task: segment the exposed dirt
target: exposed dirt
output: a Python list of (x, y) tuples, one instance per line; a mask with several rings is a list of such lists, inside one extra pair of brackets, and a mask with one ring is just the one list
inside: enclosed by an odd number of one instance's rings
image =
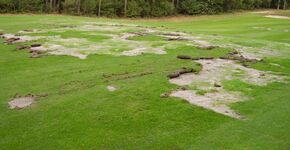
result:
[(178, 77), (184, 74), (195, 72), (198, 72), (192, 68), (187, 68), (185, 67), (175, 72), (168, 75), (168, 78), (173, 79)]
[(241, 93), (228, 92), (224, 92), (208, 93), (202, 96), (201, 95), (197, 95), (195, 91), (189, 90), (181, 90), (179, 91), (175, 91), (170, 94), (170, 96), (175, 97), (177, 97), (185, 100), (191, 103), (192, 104), (208, 109), (212, 110), (218, 113), (219, 113), (235, 118), (239, 119), (243, 119), (244, 117), (240, 115), (236, 112), (231, 109), (228, 105), (228, 104), (236, 102), (243, 100), (243, 97), (239, 94)]
[(28, 36), (22, 35), (24, 36), (19, 36), (12, 34), (4, 34), (0, 36), (3, 38), (5, 38), (6, 42), (9, 43), (15, 43), (24, 42), (36, 40), (43, 38), (44, 38), (46, 37), (34, 36)]
[(16, 47), (16, 49), (21, 50), (27, 50), (31, 48), (30, 46), (29, 46), (20, 45)]
[[(249, 99), (238, 92), (232, 92), (224, 90), (222, 84), (222, 80), (228, 80), (237, 79), (245, 82), (249, 84), (264, 86), (272, 82), (281, 82), (285, 81), (283, 76), (274, 75), (272, 72), (261, 71), (254, 69), (245, 67), (237, 63), (233, 60), (223, 59), (201, 59), (196, 61), (202, 65), (202, 69), (198, 74), (190, 73), (182, 74), (174, 78), (169, 79), (170, 83), (175, 84), (181, 86), (193, 86), (197, 90), (180, 90), (172, 92), (170, 96), (182, 98), (186, 100), (193, 104), (197, 105), (234, 118), (242, 119), (243, 117), (229, 108), (228, 104), (237, 102), (243, 100)], [(198, 90), (206, 91), (204, 95), (197, 95)]]
[(187, 60), (192, 59), (192, 57), (187, 55), (178, 55), (177, 58), (179, 59), (183, 59)]
[(198, 44), (198, 48), (203, 49), (207, 49), (208, 50), (216, 48), (216, 46), (214, 46), (210, 43), (206, 41), (202, 40), (194, 40), (195, 43)]
[(36, 99), (36, 96), (32, 95), (28, 95), (26, 96), (15, 96), (17, 97), (13, 99), (9, 102), (8, 103), (10, 109), (20, 109), (28, 107), (32, 105)]
[[(151, 28), (133, 25), (119, 24), (108, 24), (86, 23), (86, 24), (77, 26), (67, 27), (67, 25), (62, 28), (51, 29), (44, 31), (33, 29), (18, 31), (26, 35), (3, 34), (2, 37), (6, 39), (7, 43), (12, 43), (31, 41), (45, 38), (46, 42), (42, 43), (42, 46), (36, 47), (32, 47), (31, 50), (54, 55), (65, 55), (77, 57), (81, 59), (86, 59), (89, 54), (109, 54), (119, 56), (121, 55), (126, 56), (137, 56), (145, 53), (160, 54), (166, 54), (165, 48), (169, 47), (172, 48), (177, 47), (180, 42), (189, 45), (197, 47), (197, 48), (209, 50), (217, 47), (232, 48), (239, 51), (239, 55), (247, 59), (253, 59), (260, 60), (266, 56), (276, 56), (277, 51), (269, 50), (263, 48), (256, 50), (250, 47), (246, 47), (238, 44), (228, 43), (218, 43), (220, 39), (222, 42), (226, 37), (214, 36), (205, 36), (201, 35), (197, 36), (193, 36), (192, 34), (181, 32), (160, 31), (155, 28)], [(52, 31), (57, 32), (57, 31), (61, 32), (70, 31), (70, 30), (83, 31), (106, 31), (103, 33), (83, 33), (86, 34), (95, 34), (111, 37), (111, 39), (106, 39), (99, 42), (92, 42), (85, 38), (62, 38), (60, 35), (56, 36), (30, 36), (29, 33), (40, 33)], [(154, 43), (154, 41), (139, 41), (129, 40), (129, 37), (149, 35), (147, 34), (159, 36), (169, 39), (159, 46), (155, 45), (160, 43)], [(271, 45), (266, 45), (265, 48), (273, 49)], [(133, 32), (126, 32), (131, 29), (137, 31)], [(278, 45), (279, 48), (283, 45)], [(124, 48), (128, 51), (123, 51)], [(258, 53), (253, 53), (252, 51), (256, 52)]]
[(290, 17), (286, 16), (272, 15), (268, 15), (264, 17), (270, 18), (281, 19), (290, 19)]
[(107, 89), (111, 92), (113, 92), (117, 90), (118, 89), (114, 86), (110, 86), (112, 85), (108, 86), (107, 85)]
[(201, 60), (195, 61), (199, 63), (203, 66), (203, 67), (202, 71), (197, 74), (184, 74), (177, 78), (171, 79), (170, 82), (181, 86), (186, 85), (193, 83), (197, 84), (200, 88), (203, 83), (208, 83), (203, 87), (206, 88), (213, 87), (214, 83), (219, 83), (223, 80), (239, 79), (250, 84), (253, 84), (262, 86), (266, 85), (271, 82), (279, 81), (283, 81), (283, 77), (276, 75), (272, 74), (271, 72), (261, 71), (254, 69), (245, 67), (239, 64), (236, 64), (233, 60), (215, 59), (213, 60)]

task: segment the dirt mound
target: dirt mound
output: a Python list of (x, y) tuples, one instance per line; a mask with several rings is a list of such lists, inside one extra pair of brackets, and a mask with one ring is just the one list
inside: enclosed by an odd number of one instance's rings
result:
[(30, 46), (26, 46), (20, 45), (16, 47), (16, 49), (21, 50), (30, 49)]
[(192, 68), (185, 68), (185, 67), (175, 72), (168, 75), (168, 78), (172, 79), (177, 78), (182, 75), (185, 74), (189, 73), (198, 72)]
[(36, 40), (44, 38), (45, 37), (35, 36), (27, 36), (23, 35), (23, 36), (11, 34), (4, 34), (0, 36), (3, 38), (5, 38), (7, 44), (8, 43), (12, 43), (10, 44), (15, 43), (24, 42)]
[(183, 55), (178, 55), (177, 58), (180, 59), (192, 59), (192, 57), (191, 56)]

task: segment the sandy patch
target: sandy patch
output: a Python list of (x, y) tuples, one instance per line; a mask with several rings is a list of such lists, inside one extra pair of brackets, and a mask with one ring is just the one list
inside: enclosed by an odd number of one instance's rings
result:
[(111, 86), (107, 86), (108, 91), (113, 92), (117, 90), (117, 88), (113, 86), (109, 85)]
[(210, 42), (203, 39), (200, 39), (202, 38), (198, 36), (194, 36), (181, 32), (163, 32), (159, 33), (157, 32), (158, 35), (166, 38), (170, 41), (188, 41), (186, 42), (190, 43), (195, 46), (201, 49), (211, 49), (216, 47), (216, 46), (210, 43)]
[(21, 36), (17, 36), (13, 34), (5, 34), (0, 36), (4, 38), (7, 40), (14, 38), (18, 40), (16, 40), (11, 43), (15, 43), (24, 42), (38, 40), (46, 37), (40, 36), (27, 36), (25, 35)]
[(274, 12), (272, 11), (255, 11), (251, 13), (258, 14), (268, 14)]
[(237, 64), (232, 60), (217, 59), (213, 60), (201, 60), (195, 61), (199, 63), (203, 66), (201, 73), (197, 74), (190, 73), (188, 74), (184, 74), (177, 78), (171, 79), (170, 80), (171, 83), (182, 86), (187, 85), (193, 84), (197, 85), (200, 89), (206, 89), (214, 87), (215, 82), (216, 83), (221, 83), (221, 81), (226, 80), (238, 79), (250, 84), (256, 84), (254, 85), (264, 86), (272, 82), (281, 82), (283, 81), (283, 77), (276, 75), (272, 74), (271, 72), (261, 71), (254, 69), (245, 67), (239, 64)]
[[(43, 30), (24, 30), (19, 32), (28, 35), (18, 36), (10, 34), (6, 34), (5, 37), (10, 38), (19, 38), (19, 39), (11, 41), (11, 43), (31, 41), (33, 40), (44, 39), (46, 40), (42, 47), (36, 48), (32, 48), (32, 50), (44, 52), (54, 55), (65, 55), (77, 57), (84, 60), (89, 54), (109, 54), (119, 56), (121, 55), (126, 56), (134, 56), (141, 55), (145, 53), (160, 54), (166, 54), (165, 48), (169, 48), (174, 49), (183, 44), (196, 47), (203, 49), (212, 49), (216, 47), (231, 48), (235, 49), (240, 52), (239, 54), (248, 59), (260, 60), (264, 57), (271, 56), (277, 56), (281, 51), (281, 46), (284, 50), (288, 46), (283, 46), (282, 43), (266, 43), (264, 47), (260, 48), (254, 48), (232, 43), (233, 38), (229, 38), (220, 36), (206, 36), (202, 35), (194, 36), (190, 34), (182, 32), (177, 32), (161, 31), (155, 28), (148, 28), (134, 25), (118, 24), (113, 24), (107, 23), (101, 24), (92, 22), (79, 25), (79, 26), (66, 26), (62, 28), (52, 29), (45, 30), (45, 32), (54, 31), (64, 32), (69, 30), (84, 31), (92, 31), (89, 33), (83, 33), (90, 35), (102, 35), (110, 37), (112, 39), (107, 39), (97, 42), (90, 41), (85, 38), (61, 38), (61, 36), (32, 36), (28, 33), (40, 32), (44, 32)], [(144, 35), (152, 35), (167, 38), (160, 46), (155, 46), (160, 44), (160, 41), (139, 41), (129, 40), (130, 37), (138, 36), (142, 36)], [(268, 30), (268, 28), (264, 28), (256, 27), (260, 30)], [(125, 32), (132, 29), (136, 32)], [(99, 31), (105, 31), (100, 33)], [(239, 41), (238, 37), (236, 40)], [(279, 52), (275, 50), (279, 50)]]
[(202, 96), (201, 95), (197, 95), (195, 91), (189, 90), (181, 90), (179, 91), (175, 91), (170, 94), (170, 96), (175, 97), (177, 97), (185, 100), (192, 104), (208, 109), (212, 110), (218, 113), (229, 116), (235, 118), (240, 119), (244, 118), (229, 107), (227, 105), (231, 103), (237, 102), (242, 100), (244, 98), (237, 92), (225, 92), (225, 91), (213, 93), (208, 93)]
[(193, 40), (198, 46), (198, 48), (203, 49), (212, 49), (216, 47), (207, 41), (201, 40)]
[(286, 16), (272, 15), (266, 15), (268, 16), (264, 16), (268, 18), (281, 19), (290, 19), (290, 17)]
[(9, 109), (20, 109), (25, 108), (31, 106), (34, 102), (36, 98), (33, 96), (29, 96), (25, 97), (19, 97), (12, 100), (13, 101), (8, 102), (9, 107), (11, 108)]
[[(203, 107), (228, 116), (235, 118), (242, 119), (243, 117), (230, 108), (228, 105), (240, 101), (249, 99), (239, 92), (233, 92), (224, 90), (222, 85), (222, 81), (226, 80), (230, 80), (237, 79), (247, 83), (261, 86), (265, 86), (269, 83), (276, 82), (284, 82), (285, 78), (282, 76), (275, 75), (271, 72), (265, 71), (261, 71), (254, 69), (245, 67), (241, 65), (236, 63), (232, 60), (218, 59), (214, 59), (212, 60), (201, 60), (195, 61), (202, 65), (202, 69), (199, 74), (189, 73), (181, 75), (176, 78), (170, 79), (169, 82), (180, 86), (188, 86), (192, 87), (197, 90), (185, 90), (175, 91), (171, 93), (171, 96), (181, 98), (188, 101), (192, 104)], [(199, 95), (196, 93), (200, 90), (206, 91), (204, 95)]]

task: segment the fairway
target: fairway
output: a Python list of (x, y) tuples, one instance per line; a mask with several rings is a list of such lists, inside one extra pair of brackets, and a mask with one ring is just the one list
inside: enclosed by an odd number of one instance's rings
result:
[(55, 15), (0, 15), (0, 150), (21, 149), (137, 149), (251, 149), (290, 150), (290, 10), (285, 11), (257, 12), (244, 12), (216, 15), (170, 17), (150, 19), (116, 19)]

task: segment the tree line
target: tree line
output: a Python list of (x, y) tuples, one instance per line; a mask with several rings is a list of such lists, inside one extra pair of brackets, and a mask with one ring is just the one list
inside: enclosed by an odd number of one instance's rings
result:
[(236, 10), (245, 9), (269, 8), (286, 9), (288, 8), (288, 4), (290, 0), (0, 0), (0, 13), (23, 13), (27, 12), (40, 13), (60, 13), (79, 15), (91, 15), (113, 17), (156, 17), (173, 15), (178, 14), (194, 15), (199, 14), (215, 14), (223, 12), (227, 12)]

